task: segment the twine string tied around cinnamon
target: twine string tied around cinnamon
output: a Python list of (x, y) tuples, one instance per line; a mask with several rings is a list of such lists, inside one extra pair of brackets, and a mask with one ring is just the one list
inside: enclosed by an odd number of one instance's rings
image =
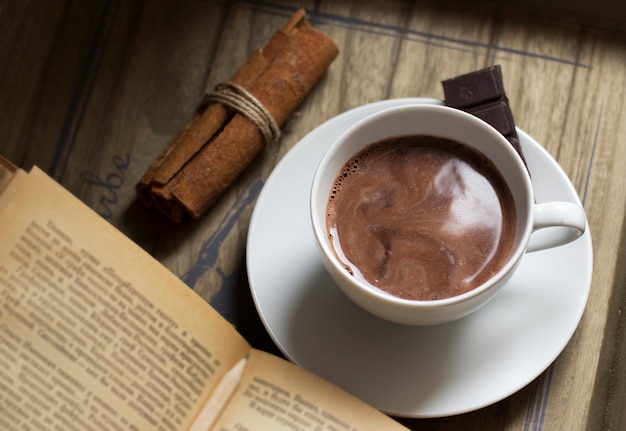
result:
[[(214, 102), (220, 103), (232, 109), (247, 118), (260, 132), (266, 145), (270, 144), (279, 139), (281, 133), (278, 125), (268, 110), (251, 93), (241, 86), (228, 82), (216, 85), (214, 91), (206, 95), (203, 104)], [(228, 89), (232, 91), (224, 91)]]

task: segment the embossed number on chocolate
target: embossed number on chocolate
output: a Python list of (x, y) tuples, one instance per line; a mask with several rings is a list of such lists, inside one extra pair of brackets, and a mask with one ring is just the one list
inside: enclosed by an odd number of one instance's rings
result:
[(460, 143), (442, 138), (421, 135), (397, 137), (372, 144), (349, 161), (338, 175), (329, 197), (327, 223), (334, 251), (350, 273), (370, 284), (402, 298), (420, 300), (442, 299), (469, 291), (492, 277), (507, 261), (512, 245), (515, 228), (515, 209), (511, 193), (496, 168), (482, 155)]

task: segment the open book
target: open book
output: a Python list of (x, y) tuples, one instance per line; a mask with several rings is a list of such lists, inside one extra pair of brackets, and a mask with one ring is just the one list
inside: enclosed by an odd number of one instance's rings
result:
[(406, 429), (389, 417), (333, 385), (283, 359), (252, 348), (226, 320), (168, 270), (39, 169), (26, 173), (0, 157), (0, 428), (4, 430), (23, 429), (112, 430), (287, 430), (384, 430)]

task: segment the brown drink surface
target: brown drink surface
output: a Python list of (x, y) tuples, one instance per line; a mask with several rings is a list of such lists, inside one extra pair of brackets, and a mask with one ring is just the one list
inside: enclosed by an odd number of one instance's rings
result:
[(481, 154), (458, 142), (438, 137), (420, 135), (397, 137), (372, 144), (350, 160), (339, 174), (329, 198), (327, 224), (334, 251), (350, 273), (366, 282), (401, 298), (419, 300), (443, 299), (466, 292), (482, 284), (498, 271), (508, 259), (514, 237), (516, 217), (513, 199), (503, 179), (492, 163)]

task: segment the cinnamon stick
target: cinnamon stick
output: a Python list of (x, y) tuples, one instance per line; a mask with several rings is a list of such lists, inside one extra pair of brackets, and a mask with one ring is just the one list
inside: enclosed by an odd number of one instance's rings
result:
[[(257, 125), (250, 121), (247, 116), (221, 103), (210, 102), (203, 105), (154, 162), (137, 184), (136, 189), (140, 201), (149, 206), (154, 206), (173, 221), (179, 222), (187, 215), (198, 219), (245, 169), (264, 147), (264, 139)], [(312, 27), (307, 21), (303, 10), (299, 10), (273, 35), (264, 48), (256, 50), (231, 78), (228, 82), (244, 89), (256, 99), (272, 117), (278, 127), (282, 126), (315, 84), (338, 54), (338, 48), (328, 36)]]

